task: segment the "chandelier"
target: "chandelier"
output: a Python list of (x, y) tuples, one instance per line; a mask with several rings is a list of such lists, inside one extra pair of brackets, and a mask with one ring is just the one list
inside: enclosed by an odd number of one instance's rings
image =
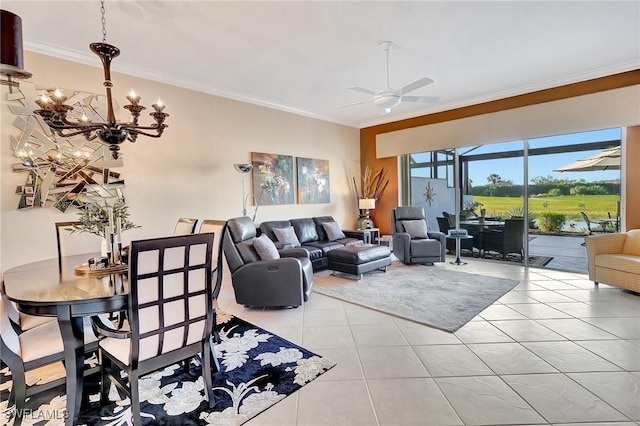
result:
[(142, 135), (157, 138), (161, 136), (164, 130), (169, 126), (163, 123), (169, 114), (163, 112), (165, 106), (160, 99), (152, 106), (154, 111), (149, 114), (156, 122), (148, 126), (141, 126), (138, 122), (141, 112), (147, 108), (139, 104), (141, 98), (132, 90), (126, 98), (130, 103), (123, 107), (131, 112), (131, 121), (126, 123), (116, 121), (113, 104), (111, 89), (113, 85), (111, 81), (110, 69), (111, 61), (121, 53), (117, 47), (106, 43), (106, 26), (104, 0), (101, 1), (102, 42), (90, 43), (90, 50), (100, 57), (103, 66), (107, 101), (107, 117), (106, 122), (92, 123), (84, 113), (79, 119), (68, 117), (68, 113), (73, 110), (72, 106), (65, 104), (67, 98), (58, 88), (51, 94), (44, 94), (35, 102), (42, 108), (35, 111), (55, 133), (62, 137), (69, 137), (80, 135), (91, 141), (97, 138), (110, 148), (113, 159), (119, 159), (120, 144), (126, 140), (135, 142), (138, 135)]

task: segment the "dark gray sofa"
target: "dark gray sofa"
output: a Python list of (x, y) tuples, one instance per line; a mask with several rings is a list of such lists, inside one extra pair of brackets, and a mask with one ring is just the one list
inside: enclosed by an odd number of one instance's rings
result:
[(306, 251), (302, 249), (286, 249), (279, 252), (281, 258), (272, 260), (261, 260), (253, 245), (256, 235), (256, 229), (251, 219), (247, 217), (231, 218), (227, 223), (227, 227), (222, 237), (222, 246), (231, 274), (232, 281), (237, 303), (247, 306), (296, 307), (307, 301), (313, 286), (313, 270)]
[(363, 244), (362, 235), (357, 233), (351, 233), (343, 230), (345, 237), (334, 241), (329, 241), (326, 233), (322, 224), (328, 222), (335, 222), (334, 218), (330, 216), (321, 216), (321, 217), (289, 219), (291, 220), (269, 221), (263, 222), (260, 226), (260, 232), (267, 235), (276, 245), (280, 249), (290, 248), (290, 246), (279, 242), (274, 232), (274, 228), (282, 228), (293, 227), (296, 235), (301, 245), (300, 247), (308, 252), (314, 271), (326, 268), (328, 263), (327, 258), (328, 251), (341, 247)]

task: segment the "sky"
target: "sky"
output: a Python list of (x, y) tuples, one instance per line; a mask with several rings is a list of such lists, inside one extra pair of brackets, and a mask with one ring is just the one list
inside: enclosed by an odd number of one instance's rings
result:
[[(603, 180), (620, 180), (620, 170), (614, 170), (587, 172), (554, 172), (553, 170), (572, 163), (579, 159), (586, 158), (601, 152), (601, 150), (557, 154), (529, 156), (529, 183), (533, 177), (546, 176), (551, 176), (557, 179), (576, 180), (583, 179), (588, 182)], [(469, 175), (473, 185), (478, 186), (488, 184), (487, 177), (495, 172), (504, 180), (510, 180), (515, 184), (523, 184), (523, 161), (522, 157), (477, 161), (469, 162)], [(529, 139), (529, 149), (536, 148), (613, 140), (619, 140), (621, 136), (621, 128), (611, 129), (533, 139)], [(473, 150), (473, 154), (477, 154), (516, 150), (522, 150), (522, 141), (510, 142), (485, 145)], [(470, 150), (470, 147), (464, 147), (459, 149), (461, 155)]]

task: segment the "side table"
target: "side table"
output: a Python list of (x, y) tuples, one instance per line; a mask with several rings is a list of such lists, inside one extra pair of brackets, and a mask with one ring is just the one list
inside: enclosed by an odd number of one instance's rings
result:
[(377, 240), (378, 244), (380, 244), (387, 245), (392, 252), (393, 250), (393, 240), (392, 235), (381, 235)]
[(359, 238), (363, 240), (365, 244), (372, 244), (376, 242), (380, 235), (379, 228), (367, 228), (369, 229), (347, 230), (342, 230), (346, 235), (355, 238)]
[(462, 262), (460, 258), (461, 246), (461, 240), (464, 239), (466, 240), (473, 239), (473, 236), (465, 235), (457, 235), (449, 236), (451, 235), (446, 235), (447, 240), (448, 239), (455, 239), (456, 241), (456, 260), (449, 263), (454, 264), (459, 266), (461, 265), (465, 265), (468, 263), (466, 262)]

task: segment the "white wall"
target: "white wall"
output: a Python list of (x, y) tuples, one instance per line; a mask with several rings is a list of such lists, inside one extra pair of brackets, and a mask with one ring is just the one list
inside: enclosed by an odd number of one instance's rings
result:
[[(168, 128), (160, 140), (140, 137), (134, 145), (126, 141), (122, 146), (124, 166), (116, 170), (122, 173), (126, 183), (124, 191), (133, 222), (144, 227), (123, 233), (124, 242), (137, 239), (170, 235), (179, 217), (223, 219), (242, 215), (241, 176), (233, 168), (233, 163), (250, 162), (250, 152), (264, 152), (330, 160), (331, 204), (260, 206), (256, 221), (327, 215), (331, 215), (345, 227), (353, 227), (357, 216), (349, 184), (351, 175), (359, 176), (359, 130), (163, 84), (116, 73), (112, 76), (115, 99), (122, 104), (126, 103), (125, 96), (133, 87), (143, 98), (141, 103), (149, 107), (160, 96), (166, 106)], [(24, 184), (25, 174), (12, 172), (12, 164), (18, 162), (10, 147), (10, 135), (19, 135), (19, 130), (12, 126), (13, 116), (8, 109), (6, 98), (9, 89), (2, 85), (2, 112), (0, 182), (0, 271), (23, 263), (56, 257), (54, 222), (76, 220), (77, 209), (73, 208), (62, 214), (49, 203), (43, 208), (16, 210), (19, 199), (14, 193), (16, 186)], [(103, 94), (101, 69), (77, 64), (25, 51), (25, 66), (34, 76), (31, 80), (39, 88), (62, 88)], [(123, 110), (117, 113), (123, 121), (127, 119)], [(100, 245), (96, 236), (96, 245), (86, 250), (96, 250)], [(247, 192), (250, 186), (250, 179), (246, 179)], [(253, 214), (253, 207), (249, 206), (248, 215)]]

